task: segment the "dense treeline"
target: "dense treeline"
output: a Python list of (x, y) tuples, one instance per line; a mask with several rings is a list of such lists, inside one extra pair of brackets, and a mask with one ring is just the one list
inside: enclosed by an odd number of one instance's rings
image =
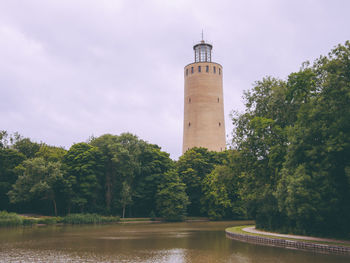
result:
[(254, 218), (259, 228), (305, 234), (337, 236), (350, 236), (350, 41), (333, 49), (326, 57), (322, 56), (312, 64), (305, 62), (299, 71), (291, 74), (284, 80), (268, 77), (255, 83), (252, 89), (244, 93), (245, 109), (242, 113), (233, 112), (232, 117), (234, 128), (231, 149), (221, 153), (211, 152), (203, 148), (194, 148), (189, 150), (175, 162), (157, 146), (144, 141), (131, 134), (105, 135), (91, 139), (86, 143), (75, 143), (69, 150), (34, 142), (17, 134), (10, 136), (5, 131), (0, 134), (0, 210), (23, 212), (52, 213), (61, 215), (84, 212), (110, 215), (150, 217), (160, 216), (170, 220), (181, 220), (186, 216), (205, 216), (215, 219)]
[(81, 212), (124, 215), (126, 211), (128, 215), (139, 216), (149, 216), (150, 212), (158, 210), (154, 201), (158, 190), (158, 186), (164, 174), (174, 166), (173, 161), (169, 158), (169, 154), (162, 152), (158, 146), (147, 143), (128, 133), (117, 136), (107, 134), (97, 138), (93, 138), (87, 143), (79, 143), (72, 145), (68, 151), (62, 148), (51, 146), (41, 143), (32, 142), (29, 138), (23, 138), (17, 134), (10, 136), (3, 130), (0, 140), (0, 162), (1, 209), (24, 212), (51, 213), (63, 215), (68, 213)]
[(306, 234), (350, 236), (350, 75), (350, 41), (333, 49), (327, 57), (322, 56), (311, 65), (305, 62), (299, 72), (290, 74), (286, 81), (269, 77), (257, 82), (253, 88), (244, 94), (246, 110), (241, 114), (234, 113), (232, 117), (235, 128), (233, 132), (233, 144), (238, 153), (231, 156), (231, 170), (237, 175), (240, 185), (238, 193), (250, 216), (255, 218), (258, 227), (266, 229)]
[(224, 153), (210, 152), (203, 148), (198, 148), (188, 151), (177, 163), (169, 158), (169, 154), (164, 152), (157, 146), (146, 142), (129, 133), (122, 134), (118, 136), (108, 134), (95, 138), (90, 138), (89, 142), (75, 143), (68, 151), (62, 148), (34, 142), (17, 134), (10, 135), (4, 130), (0, 135), (0, 210), (20, 212), (62, 215), (73, 213), (95, 213), (109, 215), (119, 215), (123, 217), (163, 217), (169, 220), (182, 220), (185, 215), (218, 217), (209, 213), (205, 202), (213, 201), (210, 192), (211, 185), (207, 186), (203, 184), (206, 177), (225, 157)]

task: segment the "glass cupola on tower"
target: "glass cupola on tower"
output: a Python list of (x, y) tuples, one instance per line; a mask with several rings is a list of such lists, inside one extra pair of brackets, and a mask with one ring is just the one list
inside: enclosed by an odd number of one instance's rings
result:
[(211, 62), (211, 55), (212, 45), (209, 44), (204, 42), (204, 40), (203, 40), (198, 44), (194, 45), (193, 50), (194, 48), (195, 56), (195, 62)]

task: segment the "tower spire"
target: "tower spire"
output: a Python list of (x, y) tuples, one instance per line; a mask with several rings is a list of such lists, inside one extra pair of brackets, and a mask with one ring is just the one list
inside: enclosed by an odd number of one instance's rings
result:
[(202, 30), (202, 35), (201, 33), (202, 38), (202, 42), (204, 42), (203, 32), (203, 28)]

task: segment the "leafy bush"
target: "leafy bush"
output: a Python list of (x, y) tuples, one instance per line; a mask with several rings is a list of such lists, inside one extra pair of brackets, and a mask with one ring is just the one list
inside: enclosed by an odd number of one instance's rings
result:
[(22, 217), (22, 222), (23, 226), (30, 226), (38, 223), (38, 219), (34, 218), (26, 217)]
[(98, 224), (112, 222), (116, 222), (120, 221), (120, 217), (110, 216), (102, 216), (95, 214), (91, 214), (85, 213), (87, 214), (70, 214), (64, 217), (62, 221), (63, 223), (68, 224)]
[(96, 224), (116, 222), (120, 222), (120, 217), (116, 216), (103, 216), (96, 214), (71, 214), (64, 217), (44, 217), (40, 218), (26, 217), (21, 216), (15, 213), (9, 213), (5, 211), (0, 211), (0, 227), (5, 226), (3, 227), (12, 226), (29, 226), (37, 224), (41, 224), (52, 225), (57, 223), (74, 224)]
[(57, 222), (57, 218), (55, 217), (46, 217), (42, 218), (39, 218), (37, 221), (38, 224), (45, 224), (49, 225), (56, 224)]
[(5, 211), (1, 211), (0, 214), (0, 226), (18, 226), (23, 224), (23, 220), (22, 217), (21, 217), (15, 213), (9, 213)]
[(101, 216), (102, 220), (102, 223), (119, 222), (120, 221), (120, 217), (118, 216)]

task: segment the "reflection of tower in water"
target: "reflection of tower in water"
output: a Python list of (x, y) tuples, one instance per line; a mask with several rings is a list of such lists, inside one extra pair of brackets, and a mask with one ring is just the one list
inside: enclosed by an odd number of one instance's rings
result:
[(223, 73), (221, 64), (211, 62), (211, 56), (212, 46), (203, 40), (194, 46), (195, 62), (185, 66), (184, 71), (185, 84), (184, 91), (184, 119), (183, 142), (183, 154), (189, 149), (195, 147), (203, 147), (213, 151), (222, 151), (226, 148), (223, 98), (223, 92), (222, 77)]

